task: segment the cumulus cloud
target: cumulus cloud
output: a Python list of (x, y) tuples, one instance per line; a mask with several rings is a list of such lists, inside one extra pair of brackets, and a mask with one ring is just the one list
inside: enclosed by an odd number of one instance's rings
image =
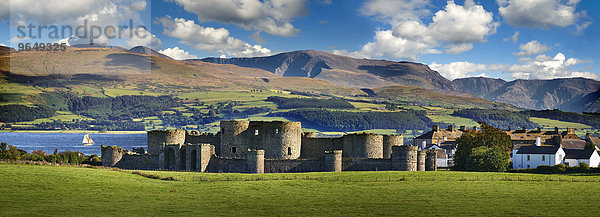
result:
[(576, 12), (576, 5), (580, 2), (571, 0), (567, 1), (561, 0), (497, 0), (499, 7), (499, 12), (508, 24), (520, 27), (538, 28), (563, 27), (575, 24), (575, 23), (582, 14)]
[(158, 20), (162, 25), (164, 29), (164, 34), (172, 37), (180, 39), (182, 43), (189, 44), (200, 50), (215, 51), (220, 54), (224, 54), (230, 56), (239, 56), (243, 57), (250, 56), (263, 56), (268, 55), (272, 52), (270, 50), (259, 45), (252, 45), (239, 39), (232, 37), (227, 29), (223, 28), (216, 28), (200, 26), (192, 20), (188, 20), (181, 18), (172, 19), (172, 18), (168, 16)]
[[(120, 0), (47, 0), (43, 1), (35, 0), (10, 1), (10, 19), (12, 25), (26, 25), (30, 24), (37, 25), (53, 25), (62, 26), (67, 25), (71, 26), (74, 30), (79, 26), (87, 25), (89, 29), (87, 31), (92, 31), (90, 26), (97, 26), (103, 29), (109, 26), (117, 27), (121, 24), (128, 23), (130, 19), (134, 21), (134, 28), (139, 24), (140, 18), (139, 10), (143, 10), (146, 6), (146, 1), (138, 1), (131, 4)], [(93, 39), (87, 36), (83, 36), (80, 41), (83, 43), (109, 43), (112, 39), (103, 34), (97, 39)], [(129, 37), (129, 34), (122, 33), (120, 37)], [(61, 35), (58, 37), (69, 37), (69, 35)], [(51, 38), (43, 38), (58, 40), (61, 38)], [(74, 32), (66, 32), (66, 34), (71, 34)], [(45, 37), (49, 35), (43, 35)]]
[(505, 38), (504, 37), (504, 42), (506, 42), (510, 40), (512, 40), (515, 44), (518, 40), (518, 36), (519, 38), (520, 33), (519, 31), (515, 31), (513, 35), (511, 37)]
[(428, 24), (422, 23), (423, 14), (431, 14), (427, 8), (429, 5), (429, 1), (405, 0), (398, 1), (386, 0), (371, 0), (366, 3), (361, 10), (364, 15), (373, 16), (377, 19), (386, 22), (392, 26), (392, 30), (376, 30), (374, 40), (366, 44), (360, 50), (352, 52), (338, 50), (337, 53), (348, 53), (354, 56), (400, 58), (414, 60), (418, 59), (420, 55), (434, 53), (441, 53), (441, 49), (445, 49), (446, 53), (456, 54), (468, 51), (473, 48), (473, 43), (486, 41), (487, 36), (495, 34), (499, 23), (493, 21), (493, 14), (485, 10), (481, 5), (477, 5), (471, 0), (467, 0), (464, 5), (457, 5), (452, 1), (448, 1), (445, 7), (435, 13)]
[(530, 56), (530, 55), (543, 53), (549, 50), (551, 48), (535, 40), (519, 45), (520, 51), (512, 54), (519, 56)]
[(299, 30), (291, 24), (291, 20), (296, 17), (302, 16), (308, 12), (305, 0), (266, 0), (262, 1), (258, 0), (204, 0), (200, 1), (194, 0), (173, 0), (179, 5), (183, 7), (186, 11), (196, 14), (201, 22), (206, 21), (215, 21), (223, 23), (232, 23), (248, 30), (256, 30), (279, 36), (295, 36)]
[(154, 50), (158, 50), (161, 49), (162, 41), (153, 34), (152, 34), (148, 31), (144, 29), (138, 32), (140, 37), (132, 37), (125, 43), (131, 48), (137, 46), (144, 46), (149, 47)]
[(597, 74), (585, 71), (580, 71), (572, 68), (573, 66), (586, 62), (579, 59), (573, 58), (566, 58), (564, 54), (558, 53), (553, 57), (543, 55), (539, 55), (534, 59), (527, 61), (520, 65), (512, 65), (507, 68), (506, 71), (512, 78), (519, 79), (550, 79), (559, 78), (582, 77), (598, 79)]
[(180, 47), (176, 47), (172, 48), (168, 48), (163, 50), (161, 50), (158, 52), (161, 53), (170, 57), (176, 60), (196, 59), (198, 59), (199, 58), (195, 55), (193, 55), (184, 50), (179, 48)]
[(486, 65), (481, 64), (477, 64), (469, 62), (452, 62), (448, 64), (439, 64), (434, 62), (429, 65), (431, 69), (438, 71), (440, 74), (450, 80), (453, 80), (458, 78), (471, 77), (475, 75), (472, 73), (480, 73), (475, 76), (485, 76), (481, 72), (487, 69)]

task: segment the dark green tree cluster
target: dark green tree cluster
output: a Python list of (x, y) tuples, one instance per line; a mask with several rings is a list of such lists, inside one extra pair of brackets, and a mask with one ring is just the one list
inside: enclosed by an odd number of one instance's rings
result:
[(538, 127), (539, 125), (529, 120), (529, 115), (518, 112), (515, 112), (503, 110), (475, 109), (460, 109), (462, 110), (457, 110), (451, 115), (455, 116), (472, 119), (476, 121), (482, 121), (487, 123), (492, 126), (503, 129), (507, 129), (508, 127), (519, 128), (523, 126), (529, 129)]
[(580, 123), (585, 124), (591, 126), (595, 128), (600, 128), (600, 116), (596, 113), (584, 113), (582, 114), (573, 112), (569, 112), (561, 111), (556, 109), (554, 110), (542, 110), (538, 111), (534, 110), (525, 111), (521, 112), (532, 117), (546, 118), (551, 119), (562, 121)]
[(454, 158), (454, 170), (467, 171), (496, 171), (500, 172), (508, 170), (511, 147), (511, 139), (504, 131), (489, 125), (484, 122), (479, 122), (481, 129), (480, 131), (469, 130), (456, 140), (457, 149)]
[(290, 98), (275, 96), (269, 96), (266, 101), (270, 101), (276, 103), (279, 109), (284, 109), (307, 108), (321, 108), (342, 109), (354, 109), (355, 107), (347, 101), (340, 99), (331, 99), (309, 98)]
[(23, 105), (5, 105), (0, 107), (0, 122), (6, 122), (11, 123), (25, 121), (30, 121), (41, 118), (46, 118), (54, 116), (55, 112), (53, 109), (46, 107), (30, 107)]
[(89, 156), (85, 156), (79, 152), (71, 151), (66, 151), (58, 153), (55, 149), (54, 154), (47, 154), (41, 150), (37, 150), (30, 153), (16, 147), (8, 144), (3, 141), (0, 145), (0, 160), (5, 161), (35, 161), (53, 163), (76, 165), (83, 164), (87, 164), (101, 166), (101, 159), (98, 155), (94, 154)]
[(323, 109), (298, 109), (293, 111), (273, 113), (269, 116), (285, 117), (292, 120), (301, 121), (305, 126), (325, 131), (353, 131), (373, 129), (426, 129), (434, 123), (426, 116), (426, 111), (417, 111), (411, 110), (400, 112), (356, 112), (334, 111)]
[(107, 120), (128, 120), (135, 118), (161, 115), (160, 113), (171, 108), (182, 106), (181, 101), (170, 96), (152, 96), (128, 95), (126, 96), (120, 96), (112, 98), (103, 98), (86, 96), (82, 97), (74, 97), (69, 99), (68, 104), (71, 112), (96, 119)]

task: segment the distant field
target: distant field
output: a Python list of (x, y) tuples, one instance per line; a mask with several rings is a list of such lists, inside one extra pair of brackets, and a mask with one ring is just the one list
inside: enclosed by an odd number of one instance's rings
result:
[(586, 128), (592, 128), (591, 126), (579, 123), (569, 122), (562, 121), (544, 118), (530, 117), (530, 121), (534, 122), (546, 129), (554, 129), (554, 127), (564, 128), (571, 127), (579, 129)]
[(600, 200), (600, 176), (534, 175), (529, 174), (475, 173), (441, 171), (435, 172), (357, 172), (278, 174), (215, 174), (184, 172), (143, 171), (143, 173), (155, 174), (161, 177), (173, 177), (180, 181), (165, 181), (147, 178), (124, 171), (88, 168), (0, 164), (0, 182), (4, 183), (0, 191), (0, 216), (160, 216), (166, 215), (185, 216), (409, 216), (596, 216), (600, 209), (593, 202)]

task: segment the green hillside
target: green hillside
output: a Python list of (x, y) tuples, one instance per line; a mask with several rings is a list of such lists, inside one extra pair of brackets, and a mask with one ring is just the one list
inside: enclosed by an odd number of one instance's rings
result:
[(144, 174), (153, 174), (163, 178), (172, 177), (178, 181), (166, 181), (148, 178), (125, 171), (76, 167), (19, 165), (1, 163), (0, 168), (0, 182), (4, 183), (0, 191), (0, 216), (158, 216), (168, 215), (187, 216), (352, 216), (359, 215), (380, 216), (596, 216), (599, 209), (587, 202), (600, 199), (598, 193), (600, 176), (511, 174), (501, 173), (475, 173), (442, 171), (434, 172), (351, 172), (329, 173), (255, 174), (208, 174), (204, 173), (143, 171)]

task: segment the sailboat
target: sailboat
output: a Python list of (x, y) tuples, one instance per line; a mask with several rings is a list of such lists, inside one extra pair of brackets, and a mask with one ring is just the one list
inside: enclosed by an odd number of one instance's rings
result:
[(94, 142), (91, 138), (89, 134), (86, 134), (84, 137), (82, 142), (84, 146), (86, 146), (93, 145), (94, 143)]

